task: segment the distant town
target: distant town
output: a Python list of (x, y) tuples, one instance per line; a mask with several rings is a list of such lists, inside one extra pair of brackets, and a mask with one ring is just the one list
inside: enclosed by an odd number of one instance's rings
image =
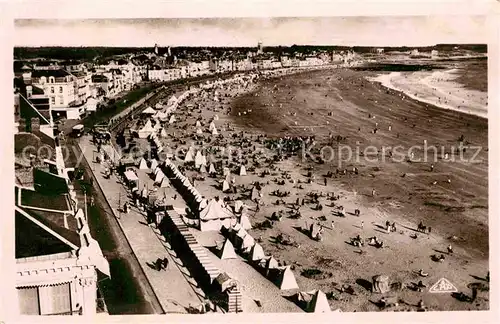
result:
[(97, 110), (98, 106), (104, 104), (125, 91), (129, 91), (143, 82), (153, 82), (158, 83), (222, 73), (267, 70), (292, 67), (308, 67), (329, 65), (354, 66), (371, 59), (380, 61), (382, 55), (388, 60), (421, 59), (447, 59), (451, 57), (485, 54), (487, 49), (485, 45), (438, 45), (430, 47), (358, 47), (316, 46), (266, 47), (260, 42), (253, 48), (160, 47), (155, 44), (154, 48), (65, 47), (14, 48), (14, 86), (16, 94), (16, 104), (21, 100), (27, 100), (47, 118), (57, 118), (78, 119)]

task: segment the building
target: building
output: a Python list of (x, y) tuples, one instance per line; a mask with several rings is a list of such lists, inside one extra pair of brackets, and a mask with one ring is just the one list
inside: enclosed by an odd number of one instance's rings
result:
[[(78, 93), (77, 82), (77, 78), (65, 70), (59, 69), (55, 69), (53, 70), (35, 70), (30, 73), (28, 73), (31, 80), (31, 84), (43, 90), (46, 95), (50, 98), (50, 104), (51, 108), (60, 108), (67, 107), (75, 101)], [(25, 82), (26, 83), (26, 74), (24, 74)]]
[(263, 46), (262, 41), (259, 41), (257, 47), (257, 55), (259, 55), (263, 54)]
[[(57, 135), (50, 136), (41, 134), (38, 130), (41, 122), (33, 123), (38, 117), (33, 117), (31, 129), (15, 135), (16, 146), (24, 141), (16, 141), (22, 137), (38, 135), (54, 151), (51, 158), (44, 160), (43, 166), (25, 167), (29, 172), (23, 176), (31, 176), (31, 180), (15, 186), (15, 244), (16, 272), (13, 282), (17, 295), (17, 302), (12, 303), (12, 313), (22, 315), (94, 315), (107, 309), (98, 291), (98, 280), (110, 276), (109, 264), (103, 255), (98, 243), (91, 236), (86, 214), (82, 209), (85, 202), (79, 201), (68, 175), (73, 169), (65, 167), (64, 159)], [(20, 109), (25, 119), (28, 113), (41, 115), (31, 104)], [(16, 183), (21, 175), (20, 168), (16, 168)], [(21, 94), (19, 100), (28, 102)]]

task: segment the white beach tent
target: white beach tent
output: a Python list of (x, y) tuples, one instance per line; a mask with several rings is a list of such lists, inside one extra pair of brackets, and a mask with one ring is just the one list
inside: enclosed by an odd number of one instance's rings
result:
[(209, 124), (209, 131), (212, 132), (215, 127), (216, 129), (216, 127), (213, 121)]
[(140, 161), (139, 165), (139, 169), (144, 170), (145, 170), (149, 169), (147, 165), (147, 163), (145, 159), (143, 157)]
[(208, 173), (207, 172), (205, 165), (202, 164), (200, 167), (199, 172), (202, 174)]
[(234, 247), (230, 240), (226, 239), (221, 250), (220, 254), (220, 258), (221, 260), (228, 259), (236, 259), (237, 257), (237, 255), (234, 249)]
[(153, 115), (157, 112), (152, 108), (149, 106), (142, 112), (144, 114)]
[(255, 239), (249, 234), (247, 234), (243, 239), (243, 241), (241, 245), (241, 250), (246, 253), (248, 253), (255, 244)]
[(199, 214), (200, 220), (200, 231), (219, 231), (222, 225), (222, 221), (226, 219), (230, 219), (234, 217), (230, 211), (222, 207), (221, 204), (214, 199), (213, 199), (208, 202), (206, 207), (201, 210)]
[(201, 134), (199, 135), (203, 134), (203, 132), (201, 128), (198, 128), (196, 132), (196, 134)]
[(326, 295), (320, 290), (316, 290), (314, 291), (308, 292), (308, 293), (313, 295), (311, 300), (307, 308), (308, 313), (309, 312), (320, 313), (326, 313), (331, 312), (331, 311)]
[(141, 128), (138, 132), (139, 139), (140, 138), (147, 138), (154, 132), (154, 128), (153, 128), (150, 120), (148, 120), (143, 128)]
[(223, 192), (227, 192), (230, 188), (229, 184), (225, 179), (222, 184), (222, 190)]
[(165, 177), (164, 173), (160, 170), (161, 171), (158, 171), (156, 175), (154, 183), (155, 182), (156, 184), (160, 184), (164, 177)]
[(242, 176), (246, 176), (247, 174), (246, 169), (244, 165), (241, 165), (239, 175)]
[(150, 168), (154, 173), (155, 170), (158, 166), (158, 161), (156, 159), (152, 159), (150, 165), (149, 169)]
[(216, 136), (217, 134), (218, 136), (218, 132), (216, 128), (214, 127), (212, 130), (212, 135)]
[(209, 174), (215, 174), (216, 172), (215, 168), (213, 163), (211, 163), (209, 167)]
[(250, 260), (253, 261), (257, 261), (262, 260), (265, 256), (262, 246), (259, 244), (257, 243), (252, 247)]
[(174, 105), (178, 100), (175, 96), (176, 95), (172, 95), (169, 100), (168, 99), (167, 105), (170, 106)]
[(169, 120), (169, 124), (173, 124), (176, 120), (175, 115), (171, 115), (170, 119)]
[(169, 135), (167, 133), (165, 129), (166, 128), (162, 128), (160, 132), (160, 137), (165, 138)]
[(191, 150), (188, 150), (184, 159), (184, 162), (190, 162), (194, 161), (193, 154)]
[(170, 182), (166, 176), (164, 176), (161, 181), (160, 186), (162, 188), (166, 188), (170, 187)]
[(227, 175), (231, 174), (230, 173), (230, 169), (226, 167), (224, 167), (223, 170), (223, 175), (227, 177)]
[(289, 265), (284, 267), (278, 268), (280, 272), (277, 283), (278, 287), (282, 290), (298, 289), (298, 286), (294, 275)]
[(252, 228), (252, 226), (248, 217), (246, 214), (243, 214), (240, 219), (240, 223), (243, 229), (248, 230)]
[(197, 119), (195, 126), (195, 127), (199, 128), (202, 127), (201, 122), (198, 120)]

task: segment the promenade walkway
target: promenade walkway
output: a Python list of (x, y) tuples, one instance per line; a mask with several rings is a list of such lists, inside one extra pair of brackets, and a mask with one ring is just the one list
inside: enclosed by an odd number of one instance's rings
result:
[[(144, 272), (163, 308), (166, 313), (186, 313), (186, 307), (200, 305), (204, 299), (204, 293), (197, 285), (183, 265), (181, 261), (175, 257), (175, 252), (171, 250), (169, 245), (157, 229), (147, 226), (145, 215), (133, 206), (128, 214), (120, 212), (122, 205), (128, 200), (126, 188), (113, 176), (106, 180), (103, 175), (106, 165), (93, 162), (97, 148), (92, 144), (90, 136), (85, 136), (80, 139), (79, 145), (86, 159), (91, 165), (98, 183), (104, 193), (109, 204), (136, 256), (139, 261)], [(154, 270), (151, 264), (159, 258), (168, 257), (169, 263), (168, 269), (160, 271)]]

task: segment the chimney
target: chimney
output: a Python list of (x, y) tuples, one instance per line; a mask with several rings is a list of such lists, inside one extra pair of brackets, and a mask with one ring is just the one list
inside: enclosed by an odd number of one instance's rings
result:
[(25, 83), (29, 83), (31, 82), (31, 78), (32, 74), (31, 72), (26, 72), (28, 73), (23, 73), (22, 76), (23, 80)]
[(31, 118), (31, 132), (39, 132), (40, 130), (40, 119), (37, 117), (33, 117), (35, 118)]
[(19, 125), (19, 132), (25, 132), (27, 131), (26, 126), (27, 126), (26, 123), (26, 119), (22, 118), (21, 117), (18, 121)]
[(27, 85), (29, 86), (26, 86), (26, 92), (27, 98), (31, 98), (33, 93), (33, 90), (31, 85)]

